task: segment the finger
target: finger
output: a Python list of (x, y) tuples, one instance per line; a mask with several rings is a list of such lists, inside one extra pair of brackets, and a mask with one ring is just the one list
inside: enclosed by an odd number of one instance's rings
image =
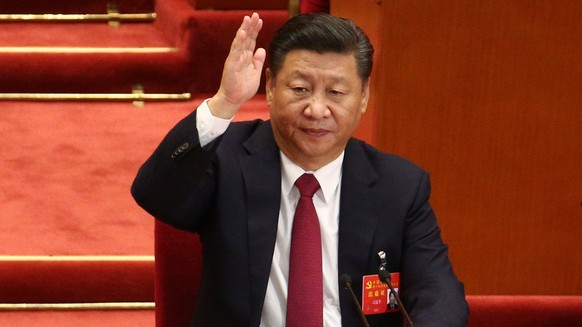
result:
[(262, 20), (256, 12), (251, 17), (247, 16), (244, 17), (240, 27), (237, 32), (232, 42), (228, 62), (236, 66), (230, 66), (236, 70), (247, 64), (254, 64), (253, 60), (256, 44), (256, 38), (263, 24)]
[(240, 51), (244, 46), (246, 35), (245, 31), (241, 29), (240, 29), (236, 32), (235, 37), (231, 45), (231, 52), (234, 51)]
[(246, 33), (240, 33), (245, 31), (248, 27), (247, 26), (250, 22), (250, 18), (247, 16), (245, 16), (242, 21), (241, 25), (235, 34), (235, 36), (231, 45), (231, 50), (235, 49), (240, 47), (241, 43), (244, 39), (244, 34)]
[(246, 37), (244, 40), (244, 46), (245, 48), (254, 50), (254, 43), (263, 25), (263, 21), (256, 12), (251, 17), (247, 16), (243, 19), (243, 25), (242, 23), (240, 29), (246, 33)]
[(245, 26), (245, 30), (250, 38), (256, 39), (263, 25), (263, 21), (258, 14), (258, 13), (255, 12), (250, 18), (249, 25)]
[(263, 66), (266, 58), (266, 53), (265, 49), (261, 48), (258, 48), (253, 57), (253, 64), (254, 68), (258, 71), (262, 71)]

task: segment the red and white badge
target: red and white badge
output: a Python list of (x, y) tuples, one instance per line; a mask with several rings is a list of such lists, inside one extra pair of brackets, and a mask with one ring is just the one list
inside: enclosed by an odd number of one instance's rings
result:
[[(368, 315), (399, 311), (399, 308), (397, 304), (395, 294), (390, 294), (392, 293), (387, 285), (380, 280), (379, 275), (367, 275), (362, 278), (363, 285), (362, 290), (362, 310), (364, 314)], [(390, 273), (392, 286), (396, 292), (399, 292), (400, 273)]]

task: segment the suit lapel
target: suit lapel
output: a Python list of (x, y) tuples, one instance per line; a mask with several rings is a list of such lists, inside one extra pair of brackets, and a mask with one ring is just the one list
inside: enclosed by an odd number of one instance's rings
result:
[(346, 148), (346, 152), (343, 165), (342, 185), (341, 192), (339, 228), (339, 274), (365, 270), (368, 265), (370, 250), (379, 215), (379, 208), (376, 195), (373, 188), (373, 183), (378, 177), (362, 148), (355, 140), (351, 140)]
[[(353, 284), (356, 294), (361, 290), (361, 282), (360, 277), (367, 272), (371, 258), (371, 249), (379, 215), (378, 195), (374, 191), (374, 183), (378, 177), (363, 148), (356, 140), (352, 139), (347, 145), (343, 165), (342, 183), (340, 204), (338, 264), (338, 274), (348, 273), (354, 279)], [(352, 301), (348, 293), (340, 289), (340, 301), (342, 313), (342, 321), (347, 325), (356, 325), (360, 323), (356, 314), (348, 316), (344, 313), (354, 312)]]
[(243, 145), (247, 152), (239, 158), (243, 175), (247, 199), (249, 263), (251, 302), (251, 326), (259, 326), (261, 311), (267, 286), (275, 242), (280, 207), (281, 183), (281, 174), (279, 150), (274, 140), (270, 123), (264, 123), (257, 130)]
[[(259, 326), (261, 311), (267, 286), (275, 242), (280, 206), (281, 172), (279, 150), (274, 140), (270, 124), (266, 123), (260, 126), (257, 130), (243, 145), (246, 151), (240, 158), (248, 206), (248, 234), (251, 304), (251, 326)], [(378, 177), (362, 147), (356, 140), (352, 139), (347, 146), (343, 164), (342, 187), (340, 203), (338, 265), (339, 274), (347, 273), (353, 276), (361, 276), (370, 264), (370, 251), (379, 214), (377, 195), (373, 191), (373, 184)], [(354, 308), (348, 293), (340, 291), (341, 313), (351, 312)], [(342, 319), (344, 323), (353, 319), (354, 323), (358, 323), (357, 316), (349, 317), (343, 314)], [(358, 290), (361, 283), (355, 279), (354, 284)]]

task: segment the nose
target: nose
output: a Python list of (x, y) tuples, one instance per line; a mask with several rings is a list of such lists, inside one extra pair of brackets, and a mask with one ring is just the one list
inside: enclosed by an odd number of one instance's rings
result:
[(317, 119), (315, 120), (326, 118), (330, 116), (331, 112), (328, 105), (326, 98), (324, 96), (320, 96), (314, 95), (310, 99), (304, 111), (304, 115), (312, 119)]

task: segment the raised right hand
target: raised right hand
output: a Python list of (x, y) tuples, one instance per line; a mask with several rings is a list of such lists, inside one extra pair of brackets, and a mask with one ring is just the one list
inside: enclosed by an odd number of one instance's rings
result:
[(219, 90), (210, 100), (208, 104), (212, 114), (217, 117), (228, 119), (232, 118), (236, 113), (242, 104), (250, 99), (257, 93), (260, 83), (262, 70), (266, 56), (266, 52), (262, 47), (255, 50), (257, 37), (264, 23), (257, 13), (253, 13), (251, 17), (245, 16), (241, 25), (236, 34), (231, 46), (230, 52), (226, 60), (224, 65), (221, 83)]

